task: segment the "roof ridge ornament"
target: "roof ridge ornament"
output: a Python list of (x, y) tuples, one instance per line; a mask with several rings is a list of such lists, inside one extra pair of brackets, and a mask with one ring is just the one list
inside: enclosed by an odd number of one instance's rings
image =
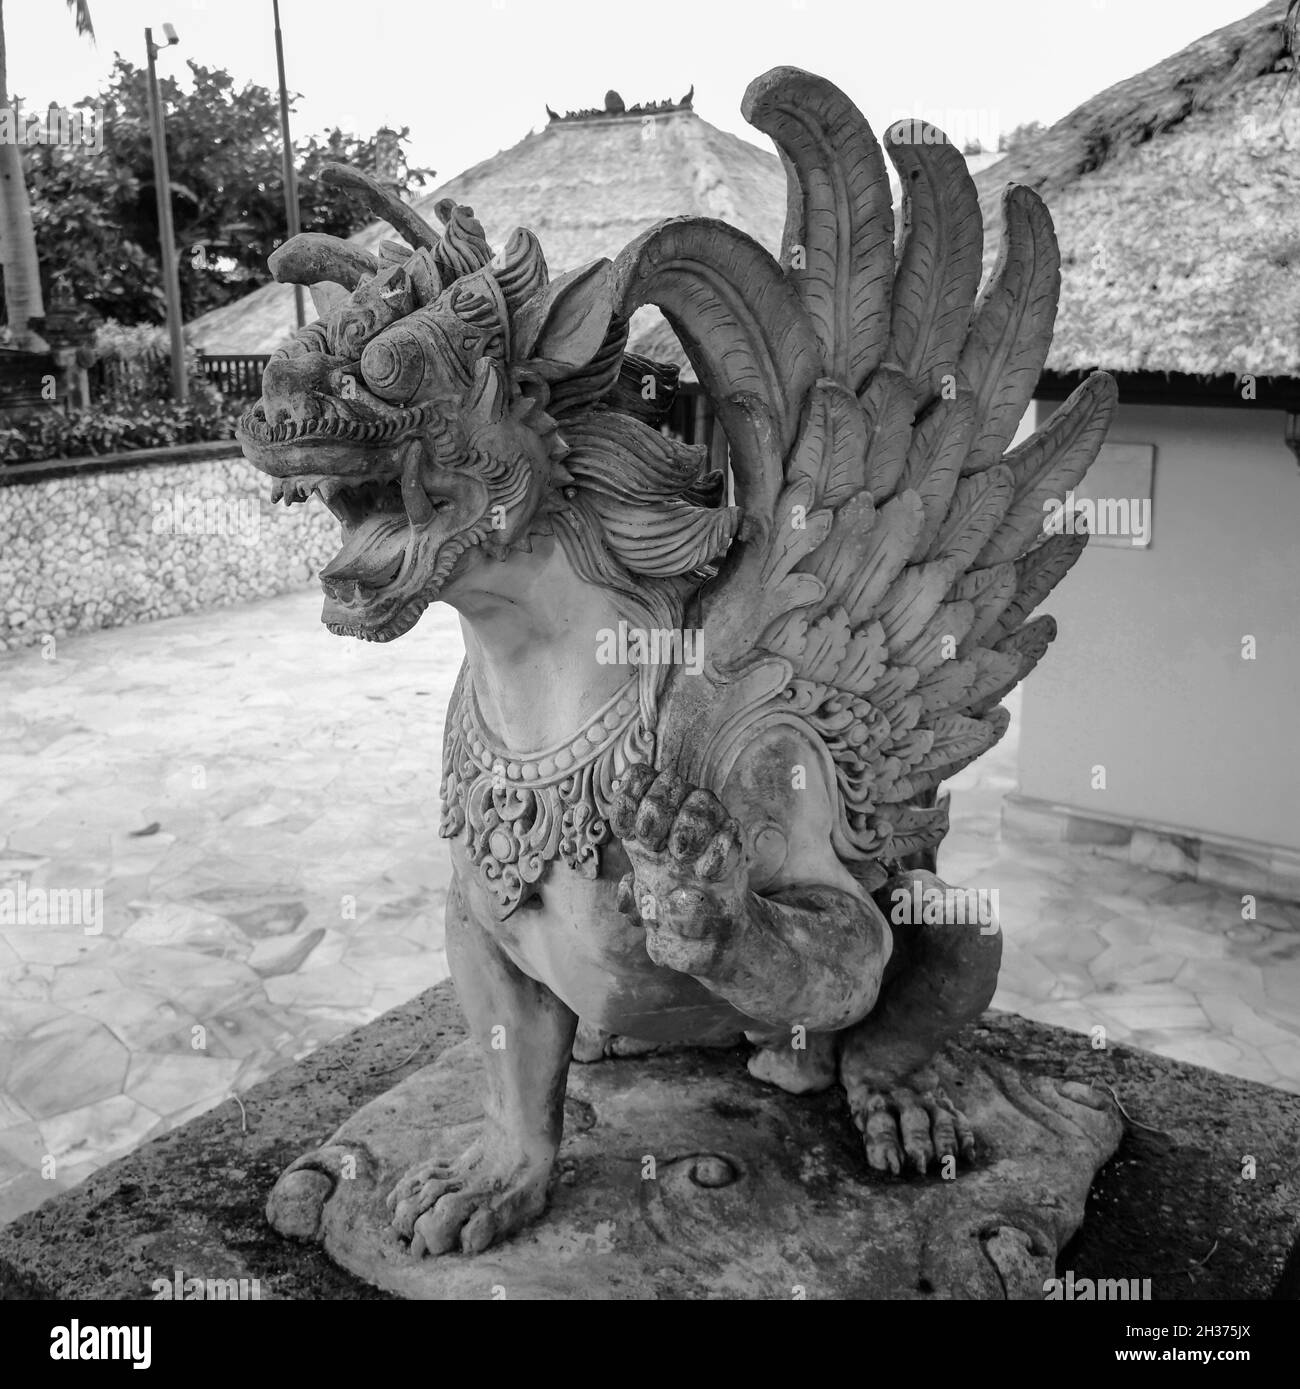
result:
[(546, 108), (549, 124), (669, 114), (686, 111), (693, 111), (694, 84), (677, 102), (670, 99), (638, 103), (628, 107), (618, 92), (612, 88), (606, 93), (603, 106), (581, 109), (560, 114), (547, 104)]

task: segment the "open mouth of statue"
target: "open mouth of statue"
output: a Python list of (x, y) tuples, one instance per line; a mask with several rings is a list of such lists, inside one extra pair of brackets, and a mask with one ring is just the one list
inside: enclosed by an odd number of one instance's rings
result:
[(271, 501), (291, 506), (318, 496), (341, 523), (342, 547), (319, 574), (326, 596), (341, 608), (356, 610), (357, 615), (390, 587), (406, 576), (413, 560), (417, 528), (453, 505), (451, 498), (426, 497), (433, 516), (412, 517), (398, 478), (358, 480), (331, 475), (306, 474), (272, 481)]
[(325, 598), (322, 620), (331, 632), (370, 641), (388, 641), (410, 629), (471, 542), (461, 539), (482, 510), (481, 485), (456, 470), (429, 464), (423, 439), (436, 424), (434, 403), (396, 408), (382, 415), (367, 404), (311, 394), (294, 402), (294, 414), (281, 417), (277, 408), (268, 419), (261, 401), (243, 415), (237, 433), (249, 461), (271, 477), (271, 500), (290, 507), (318, 497), (340, 523), (341, 548), (318, 574)]
[(423, 604), (408, 619), (403, 611), (413, 597), (421, 541), (437, 528), (438, 515), (453, 505), (451, 497), (431, 495), (421, 486), (402, 486), (401, 460), (410, 440), (433, 417), (431, 404), (376, 412), (368, 403), (312, 393), (297, 402), (294, 414), (268, 418), (262, 400), (243, 414), (237, 433), (249, 459), (271, 476), (270, 501), (290, 507), (318, 497), (340, 523), (341, 547), (319, 575), (325, 598), (324, 623), (335, 633), (385, 641), (413, 623)]

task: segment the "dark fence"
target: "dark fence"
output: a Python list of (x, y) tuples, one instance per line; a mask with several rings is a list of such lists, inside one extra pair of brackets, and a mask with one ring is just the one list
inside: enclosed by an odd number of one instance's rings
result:
[(153, 395), (161, 389), (160, 382), (164, 381), (167, 368), (165, 361), (161, 365), (142, 358), (127, 360), (113, 358), (96, 360), (88, 369), (88, 378), (92, 399), (99, 402), (106, 396), (133, 398)]
[(270, 359), (270, 354), (211, 355), (205, 354), (199, 357), (199, 364), (205, 376), (223, 395), (247, 398), (256, 397), (261, 394), (263, 372)]
[(24, 352), (8, 349), (0, 349), (0, 411), (55, 404), (55, 398), (61, 398), (64, 391), (63, 374), (56, 366), (52, 355)]

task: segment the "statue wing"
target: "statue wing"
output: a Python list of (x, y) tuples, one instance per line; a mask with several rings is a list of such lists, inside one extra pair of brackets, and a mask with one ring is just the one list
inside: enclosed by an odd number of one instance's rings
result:
[(1052, 618), (1029, 616), (1081, 554), (1086, 534), (1048, 534), (1045, 520), (1080, 480), (1102, 444), (1117, 399), (1112, 377), (1093, 373), (1033, 437), (1006, 453), (1047, 355), (1059, 291), (1059, 255), (1048, 209), (1027, 187), (1006, 189), (1001, 257), (977, 302), (984, 234), (976, 192), (961, 155), (934, 126), (910, 120), (891, 127), (883, 143), (903, 183), (903, 232), (896, 250), (890, 190), (879, 143), (855, 106), (834, 85), (796, 69), (780, 67), (751, 84), (741, 109), (778, 144), (790, 188), (781, 265), (749, 238), (722, 223), (683, 218), (661, 224), (630, 245), (617, 266), (624, 313), (656, 303), (673, 325), (727, 435), (742, 530), (687, 618), (703, 642), (703, 672), (675, 672), (659, 704), (658, 763), (719, 792), (742, 753), (762, 732), (784, 723), (803, 730), (838, 793), (834, 845), (841, 859), (869, 889), (902, 857), (936, 846), (947, 831), (947, 804), (935, 804), (935, 788), (999, 740), (1009, 718), (998, 702), (1034, 667), (1056, 632)]

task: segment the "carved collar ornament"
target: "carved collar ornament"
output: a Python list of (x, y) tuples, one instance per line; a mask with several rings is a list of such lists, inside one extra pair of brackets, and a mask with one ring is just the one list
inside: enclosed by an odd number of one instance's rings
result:
[(441, 837), (453, 839), (465, 834), (469, 857), (492, 896), (497, 917), (504, 920), (539, 890), (538, 885), (556, 857), (585, 878), (594, 879), (599, 875), (601, 847), (610, 836), (607, 813), (615, 782), (633, 765), (652, 761), (655, 741), (641, 718), (636, 674), (575, 735), (535, 754), (518, 754), (503, 748), (483, 724), (467, 666), (463, 667), (451, 701), (443, 758)]

